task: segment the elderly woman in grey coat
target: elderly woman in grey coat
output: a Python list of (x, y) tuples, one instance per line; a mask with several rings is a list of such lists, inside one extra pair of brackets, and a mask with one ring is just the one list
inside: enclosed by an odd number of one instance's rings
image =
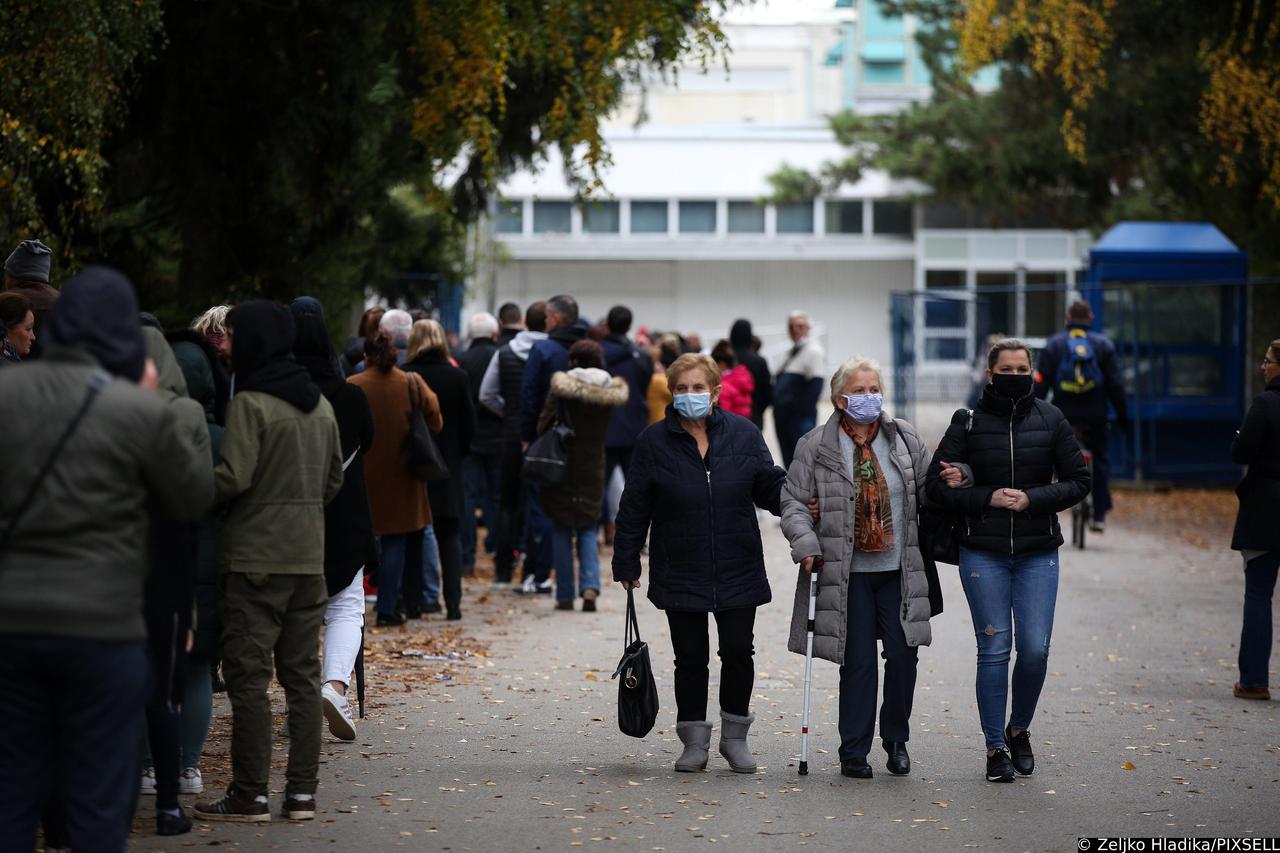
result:
[[(858, 356), (842, 364), (831, 379), (831, 398), (836, 412), (799, 441), (782, 494), (782, 528), (791, 545), (793, 559), (800, 564), (789, 649), (805, 654), (809, 595), (808, 571), (820, 571), (815, 619), (814, 655), (840, 665), (839, 727), (841, 774), (855, 778), (873, 777), (867, 759), (874, 732), (878, 673), (876, 640), (882, 641), (886, 663), (884, 697), (880, 712), (880, 732), (891, 774), (909, 774), (910, 762), (906, 747), (917, 668), (917, 648), (931, 642), (928, 584), (919, 543), (917, 517), (931, 455), (910, 423), (884, 414), (881, 369), (876, 361)], [(955, 469), (951, 476), (959, 485), (964, 469)], [(816, 520), (809, 506), (816, 498)]]

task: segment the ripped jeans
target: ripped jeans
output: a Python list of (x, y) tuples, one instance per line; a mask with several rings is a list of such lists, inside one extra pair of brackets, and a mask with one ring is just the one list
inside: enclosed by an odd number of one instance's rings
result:
[(1017, 655), (1012, 678), (1012, 710), (1008, 722), (1015, 730), (1028, 730), (1045, 680), (1058, 583), (1059, 570), (1057, 550), (1017, 556), (961, 547), (959, 567), (960, 577), (970, 609), (977, 642), (977, 667), (976, 690), (978, 709), (988, 750), (1005, 746), (1005, 716), (1010, 688), (1008, 666), (1012, 650), (1016, 647)]

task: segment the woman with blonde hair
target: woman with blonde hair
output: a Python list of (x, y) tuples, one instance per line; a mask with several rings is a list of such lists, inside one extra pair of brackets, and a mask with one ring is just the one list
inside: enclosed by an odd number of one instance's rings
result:
[(771, 600), (755, 507), (777, 514), (784, 473), (773, 460), (760, 431), (747, 419), (716, 407), (721, 388), (720, 372), (714, 360), (703, 354), (686, 354), (672, 361), (665, 374), (674, 399), (662, 422), (651, 424), (638, 438), (616, 522), (613, 564), (614, 579), (628, 589), (640, 588), (641, 550), (649, 540), (650, 601), (667, 613), (676, 661), (677, 733), (684, 747), (675, 770), (694, 773), (707, 767), (712, 723), (707, 720), (709, 644), (707, 614), (714, 614), (719, 635), (721, 732), (719, 750), (734, 772), (755, 773), (756, 765), (746, 738), (754, 718), (749, 709), (754, 677), (753, 634), (756, 609)]
[[(405, 371), (422, 377), (438, 398), (444, 426), (435, 439), (449, 470), (448, 480), (431, 483), (428, 491), (431, 507), (433, 528), (439, 551), (443, 596), (449, 621), (460, 619), (462, 552), (460, 531), (464, 502), (463, 458), (469, 451), (475, 428), (475, 414), (467, 373), (452, 363), (446, 331), (438, 321), (427, 319), (414, 321), (409, 337)], [(413, 595), (421, 599), (421, 579), (414, 583), (406, 583), (405, 600)]]
[[(883, 647), (885, 678), (879, 722), (888, 771), (897, 776), (911, 771), (906, 745), (916, 677), (918, 647), (931, 643), (929, 590), (917, 523), (930, 456), (913, 425), (884, 413), (881, 365), (871, 359), (857, 356), (842, 364), (829, 381), (833, 415), (799, 439), (782, 496), (782, 529), (791, 544), (793, 560), (802, 566), (795, 594), (789, 650), (805, 654), (811, 571), (819, 571), (813, 642), (813, 655), (840, 665), (839, 721), (841, 774), (853, 778), (872, 778), (873, 772), (867, 761), (875, 729), (878, 680), (877, 639)], [(811, 516), (809, 505), (816, 498), (820, 517)]]
[(230, 340), (227, 329), (227, 317), (231, 310), (231, 305), (217, 305), (208, 309), (192, 322), (191, 328), (205, 338), (215, 348), (226, 363), (230, 364)]

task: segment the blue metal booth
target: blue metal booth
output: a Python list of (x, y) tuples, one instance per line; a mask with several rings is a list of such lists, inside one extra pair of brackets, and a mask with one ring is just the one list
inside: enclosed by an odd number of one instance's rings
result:
[(1092, 247), (1083, 293), (1094, 309), (1097, 327), (1116, 344), (1125, 378), (1132, 430), (1123, 441), (1113, 435), (1110, 463), (1113, 478), (1181, 482), (1235, 482), (1241, 469), (1230, 462), (1230, 446), (1245, 409), (1245, 376), (1250, 362), (1247, 350), (1247, 255), (1210, 223), (1124, 222), (1113, 227)]

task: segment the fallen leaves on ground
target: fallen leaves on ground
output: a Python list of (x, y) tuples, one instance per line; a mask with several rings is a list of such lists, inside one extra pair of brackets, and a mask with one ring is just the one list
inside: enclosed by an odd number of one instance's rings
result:
[(1180, 489), (1160, 492), (1114, 491), (1115, 506), (1107, 520), (1172, 538), (1197, 548), (1208, 549), (1224, 549), (1230, 541), (1238, 505), (1237, 497), (1229, 489)]

